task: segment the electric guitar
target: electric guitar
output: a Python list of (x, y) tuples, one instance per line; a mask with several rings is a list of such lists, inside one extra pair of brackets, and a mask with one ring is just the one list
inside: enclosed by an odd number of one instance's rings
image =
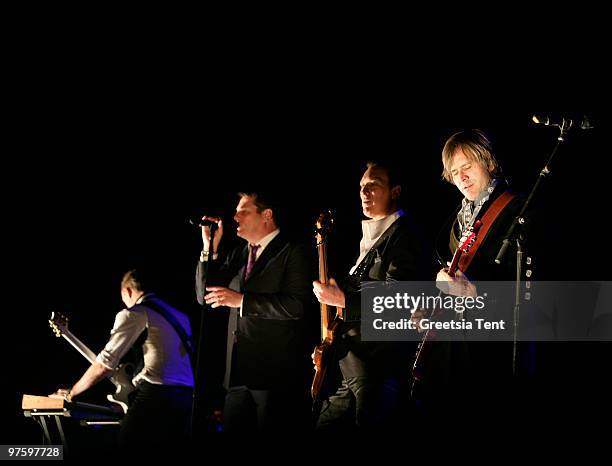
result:
[[(136, 389), (132, 383), (132, 379), (134, 376), (135, 368), (133, 364), (129, 363), (123, 363), (107, 378), (116, 386), (116, 392), (107, 396), (108, 400), (119, 405), (125, 414), (128, 409), (128, 396)], [(60, 313), (52, 312), (49, 322), (50, 326), (57, 337), (63, 337), (83, 356), (92, 364), (96, 359), (96, 355), (83, 343), (68, 330), (68, 318)]]
[[(316, 405), (332, 394), (336, 387), (334, 385), (336, 371), (335, 370), (336, 362), (334, 341), (341, 322), (343, 309), (320, 303), (321, 315), (321, 343), (315, 348), (314, 353), (315, 375), (312, 383), (311, 394)], [(316, 223), (316, 236), (319, 264), (319, 281), (323, 284), (328, 283), (327, 252), (327, 236), (333, 224), (333, 220), (330, 210), (320, 213)]]
[[(428, 328), (418, 346), (414, 361), (412, 372), (414, 382), (418, 382), (422, 380), (424, 373), (427, 357), (431, 350), (433, 342), (435, 338), (435, 330)], [(451, 262), (446, 272), (452, 277), (454, 277), (459, 267), (461, 257), (465, 254), (467, 254), (476, 241), (478, 232), (482, 226), (481, 220), (477, 220), (469, 229), (465, 238), (457, 248), (454, 254)], [(432, 315), (437, 311), (432, 310)]]

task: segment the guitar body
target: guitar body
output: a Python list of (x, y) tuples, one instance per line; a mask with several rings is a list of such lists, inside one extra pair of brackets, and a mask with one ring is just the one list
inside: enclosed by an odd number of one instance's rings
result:
[[(315, 411), (320, 406), (322, 401), (326, 399), (336, 391), (339, 373), (339, 369), (336, 354), (335, 338), (342, 321), (342, 308), (331, 307), (321, 302), (321, 342), (314, 350), (313, 360), (315, 367), (315, 373), (311, 388), (311, 393), (314, 403)], [(316, 224), (316, 235), (319, 260), (319, 281), (323, 284), (328, 283), (327, 259), (326, 239), (333, 222), (330, 211), (325, 211), (319, 217)]]
[(131, 363), (124, 363), (119, 366), (110, 378), (111, 382), (116, 385), (116, 390), (114, 394), (107, 395), (108, 400), (119, 405), (126, 414), (130, 403), (129, 397), (137, 389), (132, 383), (132, 379), (135, 374), (135, 366)]
[[(136, 369), (135, 365), (131, 363), (123, 363), (107, 378), (115, 385), (116, 389), (115, 393), (107, 396), (108, 400), (119, 405), (124, 413), (127, 413), (129, 405), (129, 395), (136, 390), (132, 382)], [(86, 360), (92, 363), (96, 360), (96, 355), (83, 343), (68, 330), (68, 319), (60, 313), (53, 312), (49, 320), (49, 324), (57, 337), (62, 337), (68, 341)]]
[(333, 354), (334, 348), (330, 341), (326, 340), (316, 347), (314, 351), (314, 355), (315, 375), (312, 382), (311, 391), (312, 398), (316, 401), (325, 398), (325, 382), (327, 378), (327, 374), (331, 361), (333, 361)]
[[(315, 348), (314, 353), (315, 376), (314, 376), (311, 388), (311, 394), (315, 403), (325, 400), (335, 392), (337, 388), (337, 381), (339, 374), (337, 364), (337, 355), (336, 346), (333, 339), (327, 338)], [(334, 321), (330, 327), (331, 332), (336, 332), (339, 322)]]

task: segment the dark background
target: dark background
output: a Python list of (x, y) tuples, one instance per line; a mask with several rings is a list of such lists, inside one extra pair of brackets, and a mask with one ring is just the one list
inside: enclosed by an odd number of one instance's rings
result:
[[(162, 80), (132, 80), (102, 71), (94, 80), (89, 74), (68, 76), (60, 83), (25, 81), (22, 103), (12, 116), (16, 140), (13, 169), (2, 172), (7, 184), (17, 181), (4, 197), (11, 217), (5, 267), (12, 279), (7, 291), (16, 301), (10, 306), (6, 342), (11, 355), (3, 404), (3, 418), (15, 421), (5, 443), (38, 442), (39, 431), (22, 418), (19, 403), (23, 393), (44, 395), (75, 382), (88, 364), (67, 343), (54, 337), (46, 322), (52, 310), (71, 316), (70, 329), (97, 353), (106, 341), (115, 313), (122, 308), (118, 284), (123, 273), (135, 265), (147, 264), (165, 275), (162, 296), (197, 317), (193, 277), (201, 242), (199, 230), (187, 224), (186, 218), (206, 213), (223, 215), (227, 225), (224, 243), (236, 241), (230, 220), (237, 201), (236, 192), (252, 186), (272, 186), (283, 193), (289, 221), (284, 230), (310, 246), (315, 260), (313, 224), (321, 207), (334, 209), (337, 223), (330, 245), (331, 273), (340, 276), (352, 265), (360, 237), (359, 181), (367, 159), (381, 156), (395, 159), (402, 167), (404, 209), (421, 223), (432, 239), (460, 200), (458, 190), (441, 180), (441, 150), (446, 137), (462, 128), (480, 128), (491, 136), (497, 154), (516, 190), (529, 191), (556, 143), (557, 129), (534, 126), (530, 118), (535, 112), (578, 119), (587, 114), (595, 128), (587, 131), (572, 130), (557, 157), (537, 201), (538, 276), (542, 279), (610, 279), (607, 229), (609, 168), (603, 111), (594, 107), (559, 110), (559, 106), (510, 105), (500, 100), (476, 107), (455, 102), (414, 104), (408, 92), (361, 98), (353, 88), (340, 83), (295, 87), (281, 76), (258, 86), (235, 77), (221, 85), (199, 90), (192, 78), (183, 87), (180, 79), (172, 79), (166, 88)], [(591, 402), (607, 403), (600, 384), (610, 347), (577, 344), (550, 346), (551, 364), (544, 371), (564, 394), (569, 392), (575, 368), (580, 368), (581, 393), (589, 393)], [(219, 404), (222, 351), (225, 336), (221, 313), (209, 316), (204, 342), (204, 402), (208, 410)], [(102, 402), (111, 385), (104, 382), (82, 398), (87, 401)]]

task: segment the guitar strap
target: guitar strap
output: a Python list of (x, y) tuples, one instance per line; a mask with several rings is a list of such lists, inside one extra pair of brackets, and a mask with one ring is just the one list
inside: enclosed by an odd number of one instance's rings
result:
[(481, 219), (482, 225), (479, 232), (476, 236), (476, 240), (467, 253), (463, 254), (459, 260), (459, 269), (465, 273), (469, 267), (480, 245), (484, 242), (491, 227), (497, 218), (498, 216), (516, 195), (510, 191), (505, 191), (493, 202)]
[(140, 304), (158, 313), (174, 328), (181, 340), (193, 365), (194, 345), (192, 335), (188, 335), (184, 329), (172, 314), (164, 307), (159, 303), (154, 301), (154, 298), (143, 300)]

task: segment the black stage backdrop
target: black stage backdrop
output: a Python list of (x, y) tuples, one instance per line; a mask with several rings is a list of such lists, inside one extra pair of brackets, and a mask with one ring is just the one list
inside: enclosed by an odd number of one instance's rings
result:
[[(288, 92), (286, 99), (277, 93), (272, 103), (265, 92), (243, 91), (239, 97), (230, 92), (164, 93), (164, 97), (155, 96), (155, 88), (140, 91), (137, 82), (126, 88), (81, 88), (67, 100), (60, 93), (36, 89), (16, 117), (22, 124), (18, 133), (21, 144), (12, 151), (16, 168), (2, 172), (8, 183), (16, 175), (17, 182), (4, 199), (11, 216), (5, 270), (11, 277), (6, 293), (13, 297), (6, 330), (9, 364), (1, 412), (10, 429), (3, 443), (36, 443), (40, 438), (38, 430), (22, 417), (19, 405), (21, 394), (46, 394), (76, 381), (87, 364), (65, 341), (56, 339), (46, 323), (51, 311), (60, 311), (71, 316), (71, 330), (97, 353), (106, 340), (116, 312), (122, 308), (119, 291), (120, 275), (131, 267), (145, 263), (163, 274), (162, 296), (194, 316), (198, 314), (193, 282), (194, 268), (201, 245), (199, 230), (187, 224), (186, 218), (207, 213), (223, 215), (226, 220), (226, 245), (236, 240), (231, 218), (239, 190), (266, 185), (282, 191), (289, 222), (285, 230), (310, 246), (315, 260), (313, 225), (320, 208), (333, 208), (338, 222), (330, 245), (331, 275), (345, 274), (354, 259), (360, 236), (359, 180), (367, 158), (392, 157), (401, 167), (405, 211), (417, 218), (432, 239), (460, 200), (456, 189), (441, 180), (441, 149), (446, 138), (460, 128), (481, 128), (490, 135), (502, 164), (517, 190), (529, 191), (556, 142), (557, 130), (533, 125), (530, 115), (550, 109), (501, 105), (474, 108), (450, 104), (414, 107), (405, 95), (384, 103), (346, 95)], [(609, 214), (609, 165), (602, 112), (574, 107), (564, 114), (557, 104), (549, 115), (590, 116), (595, 129), (572, 131), (553, 164), (551, 177), (544, 183), (538, 200), (539, 277), (549, 279), (610, 279), (608, 227), (602, 222)], [(551, 347), (550, 377), (561, 398), (577, 391), (597, 406), (611, 406), (602, 384), (611, 345), (561, 344)], [(203, 403), (209, 411), (220, 404), (224, 334), (222, 314), (210, 314), (204, 337)], [(82, 399), (100, 403), (111, 385), (103, 382)]]

